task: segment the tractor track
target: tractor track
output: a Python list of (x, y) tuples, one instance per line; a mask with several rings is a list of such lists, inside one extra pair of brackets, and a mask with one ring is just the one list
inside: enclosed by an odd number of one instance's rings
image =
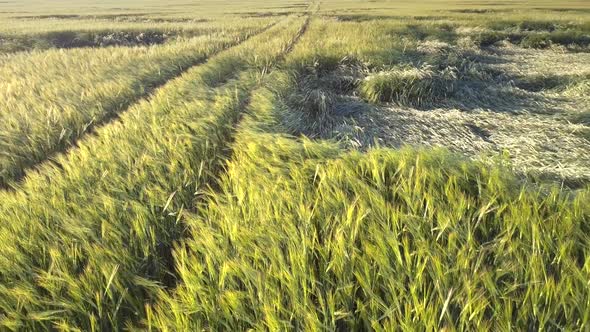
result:
[[(196, 67), (206, 64), (209, 60), (242, 44), (248, 40), (267, 31), (284, 20), (278, 20), (268, 25), (262, 29), (256, 32), (246, 36), (238, 41), (229, 45), (190, 65), (185, 68), (181, 68), (180, 71), (173, 76), (155, 85), (149, 87), (145, 92), (126, 102), (97, 121), (91, 121), (81, 134), (72, 141), (69, 146), (65, 147), (58, 146), (47, 154), (44, 158), (32, 162), (19, 171), (19, 174), (6, 180), (0, 178), (0, 190), (13, 190), (18, 189), (18, 185), (26, 176), (31, 171), (46, 163), (50, 163), (54, 166), (60, 168), (60, 164), (54, 158), (60, 154), (66, 154), (70, 151), (78, 147), (79, 142), (95, 134), (98, 129), (118, 120), (120, 116), (133, 107), (144, 100), (152, 98), (158, 91), (169, 83), (181, 77), (186, 73)], [(220, 82), (220, 85), (225, 82)]]

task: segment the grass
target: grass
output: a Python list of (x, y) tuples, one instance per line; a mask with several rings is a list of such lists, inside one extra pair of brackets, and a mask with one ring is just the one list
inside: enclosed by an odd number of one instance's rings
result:
[(440, 0), (414, 1), (201, 1), (198, 5), (176, 0), (52, 1), (0, 2), (0, 72), (0, 242), (0, 331), (33, 331), (368, 330), (585, 330), (589, 329), (590, 185), (588, 113), (588, 6), (575, 0), (530, 3)]
[(501, 166), (492, 167), (467, 161), (442, 151), (428, 151), (375, 149), (365, 154), (356, 152), (346, 153), (333, 144), (294, 139), (285, 135), (268, 133), (268, 126), (280, 129), (280, 114), (288, 110), (280, 96), (291, 89), (289, 80), (277, 75), (269, 86), (254, 92), (250, 106), (250, 116), (241, 123), (233, 150), (233, 155), (218, 190), (211, 194), (203, 211), (186, 219), (191, 235), (175, 248), (176, 268), (182, 283), (172, 294), (165, 292), (148, 317), (148, 326), (156, 330), (247, 329), (278, 330), (387, 330), (399, 328), (405, 330), (455, 328), (460, 330), (499, 329), (536, 329), (549, 326), (567, 329), (584, 329), (587, 325), (587, 247), (590, 240), (586, 234), (590, 209), (587, 190), (574, 198), (554, 187), (548, 193), (525, 187)]
[(237, 18), (233, 20), (220, 20), (131, 16), (132, 20), (124, 20), (125, 16), (111, 14), (113, 19), (90, 17), (79, 17), (68, 19), (47, 18), (43, 19), (25, 18), (8, 18), (3, 20), (3, 26), (0, 30), (0, 54), (57, 48), (100, 47), (117, 45), (124, 46), (142, 46), (160, 44), (173, 41), (179, 38), (184, 39), (193, 37), (223, 33), (235, 35), (247, 30), (253, 30), (271, 23), (273, 19), (263, 18)]
[[(248, 95), (248, 89), (256, 83), (256, 75), (279, 55), (297, 31), (297, 22), (289, 21), (209, 60), (205, 65), (196, 67), (163, 87), (148, 101), (141, 102), (121, 116), (121, 120), (97, 129), (97, 135), (79, 143), (79, 147), (58, 159), (59, 169), (49, 163), (27, 178), (19, 191), (2, 193), (0, 213), (0, 239), (15, 236), (18, 240), (3, 248), (0, 263), (2, 286), (0, 290), (0, 326), (9, 329), (79, 329), (90, 330), (121, 329), (142, 317), (144, 302), (151, 301), (155, 290), (172, 282), (170, 248), (183, 232), (184, 210), (193, 208), (219, 166), (219, 160), (231, 135), (231, 127)], [(51, 184), (46, 190), (37, 190), (49, 177)], [(15, 222), (24, 216), (39, 223)]]
[(448, 96), (453, 92), (456, 79), (456, 73), (451, 69), (441, 72), (435, 72), (429, 67), (418, 68), (400, 69), (377, 73), (367, 77), (361, 84), (359, 90), (361, 96), (366, 100), (373, 103), (386, 102), (394, 102), (403, 105), (420, 106)]
[(111, 119), (135, 101), (149, 94), (153, 89), (218, 52), (239, 42), (263, 27), (259, 27), (235, 33), (198, 37), (166, 45), (147, 48), (129, 48), (79, 49), (67, 51), (48, 51), (16, 56), (12, 58), (0, 68), (1, 75), (10, 78), (0, 83), (0, 106), (1, 132), (0, 145), (3, 151), (0, 157), (0, 185), (5, 186), (24, 175), (25, 170), (68, 148), (95, 126)]
[(557, 32), (545, 32), (523, 33), (497, 32), (488, 32), (480, 34), (476, 38), (477, 43), (481, 46), (491, 46), (503, 40), (508, 40), (513, 43), (528, 48), (547, 48), (553, 45), (557, 45), (587, 48), (590, 43), (590, 36), (586, 33), (575, 31), (561, 31)]

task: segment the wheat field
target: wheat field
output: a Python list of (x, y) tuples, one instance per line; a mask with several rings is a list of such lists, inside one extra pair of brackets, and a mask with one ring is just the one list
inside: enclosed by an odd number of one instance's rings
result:
[(590, 4), (584, 0), (541, 1), (457, 0), (398, 1), (324, 0), (80, 1), (0, 0), (0, 331), (555, 331), (585, 331), (590, 329)]

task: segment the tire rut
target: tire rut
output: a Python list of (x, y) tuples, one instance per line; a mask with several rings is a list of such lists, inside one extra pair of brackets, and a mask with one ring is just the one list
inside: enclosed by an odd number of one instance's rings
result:
[[(19, 170), (19, 174), (10, 178), (5, 180), (0, 178), (0, 190), (14, 190), (18, 189), (18, 185), (26, 176), (31, 171), (36, 169), (41, 165), (45, 163), (50, 163), (54, 166), (60, 168), (60, 164), (53, 159), (60, 154), (66, 154), (77, 147), (79, 142), (83, 140), (87, 137), (95, 134), (97, 129), (101, 127), (106, 126), (120, 118), (120, 116), (137, 104), (154, 96), (158, 90), (180, 77), (187, 72), (196, 67), (205, 64), (211, 59), (222, 53), (238, 46), (250, 39), (267, 31), (284, 20), (277, 20), (258, 31), (242, 38), (238, 41), (218, 50), (205, 58), (195, 62), (187, 67), (182, 69), (174, 75), (146, 89), (145, 93), (140, 94), (135, 98), (129, 100), (116, 109), (110, 112), (98, 121), (91, 121), (81, 134), (77, 137), (65, 147), (58, 146), (43, 158), (32, 162), (21, 170)], [(219, 85), (224, 84), (223, 80)]]

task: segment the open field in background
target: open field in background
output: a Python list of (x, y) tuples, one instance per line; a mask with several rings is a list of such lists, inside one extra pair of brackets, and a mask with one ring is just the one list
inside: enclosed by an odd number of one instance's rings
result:
[(137, 330), (187, 331), (206, 330), (378, 330), (588, 330), (590, 320), (590, 4), (585, 1), (421, 1), (181, 1), (129, 0), (117, 1), (6, 1), (0, 2), (0, 330), (50, 330), (73, 331)]
[[(42, 19), (40, 25), (38, 19), (8, 19), (4, 21), (5, 29), (0, 33), (3, 43), (0, 47), (0, 54), (5, 53), (9, 54), (21, 51), (39, 50), (57, 48), (105, 47), (110, 46), (146, 46), (162, 44), (179, 39), (212, 35), (218, 33), (236, 33), (241, 30), (267, 24), (273, 20), (266, 18), (236, 18), (232, 20), (217, 20), (197, 19), (193, 20), (183, 19), (167, 19), (163, 18), (153, 19), (136, 19), (132, 17), (128, 20), (98, 19), (93, 18), (85, 19), (76, 18), (68, 19)], [(70, 29), (73, 25), (76, 29)]]

